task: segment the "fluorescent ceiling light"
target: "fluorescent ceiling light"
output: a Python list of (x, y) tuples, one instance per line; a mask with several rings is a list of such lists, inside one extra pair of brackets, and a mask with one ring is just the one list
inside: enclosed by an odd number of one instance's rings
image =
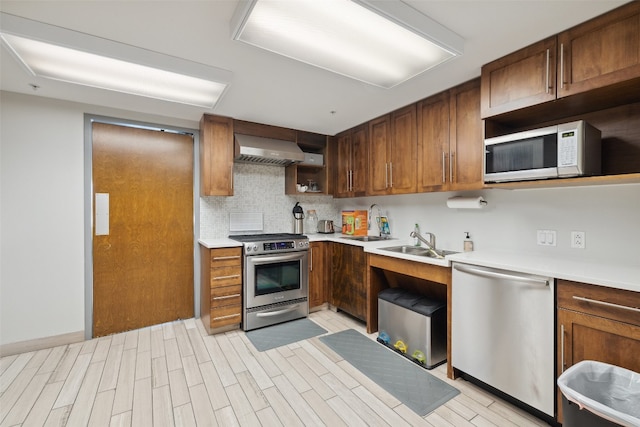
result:
[[(14, 17), (3, 14), (3, 24), (0, 39), (31, 75), (77, 84), (157, 99), (208, 108), (213, 108), (227, 86), (226, 79), (231, 74), (225, 71), (156, 53), (83, 34), (71, 32), (75, 43), (82, 47), (70, 47), (66, 40), (58, 42), (45, 37), (69, 30), (55, 28), (43, 37), (39, 34), (32, 37), (5, 32), (5, 20), (13, 24)], [(216, 80), (206, 77), (217, 72), (225, 78)], [(196, 71), (191, 75), (176, 71), (180, 69)], [(140, 60), (129, 60), (127, 56)]]
[(253, 0), (242, 2), (236, 11), (237, 28), (234, 39), (343, 75), (384, 88), (390, 88), (462, 53), (463, 40), (457, 35), (399, 0), (295, 0)]

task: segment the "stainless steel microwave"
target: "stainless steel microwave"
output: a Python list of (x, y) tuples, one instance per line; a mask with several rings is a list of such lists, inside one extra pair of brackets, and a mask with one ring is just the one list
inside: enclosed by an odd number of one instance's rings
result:
[(485, 139), (484, 174), (484, 182), (500, 182), (597, 175), (601, 174), (601, 131), (586, 122), (581, 120), (572, 122)]

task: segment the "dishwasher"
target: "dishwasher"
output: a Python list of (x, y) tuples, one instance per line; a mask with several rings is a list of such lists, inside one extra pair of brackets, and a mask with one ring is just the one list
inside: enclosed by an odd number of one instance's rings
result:
[(554, 289), (555, 283), (553, 278), (454, 262), (452, 276), (452, 303), (451, 361), (454, 368), (504, 393), (553, 418), (555, 405), (554, 344), (555, 328)]

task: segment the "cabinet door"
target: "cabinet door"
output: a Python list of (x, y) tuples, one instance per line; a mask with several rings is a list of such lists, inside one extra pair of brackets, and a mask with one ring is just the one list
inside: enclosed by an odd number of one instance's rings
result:
[(200, 125), (200, 148), (201, 192), (201, 196), (229, 196), (233, 195), (233, 158), (234, 154), (233, 125), (233, 120), (229, 118), (210, 115), (204, 115), (201, 120)]
[(364, 251), (361, 247), (344, 244), (332, 243), (332, 286), (331, 284), (332, 293), (331, 304), (362, 320), (366, 320), (366, 263)]
[(482, 119), (552, 100), (556, 99), (556, 37), (554, 36), (513, 53), (483, 66), (481, 70), (482, 99), (481, 104)]
[(367, 194), (374, 195), (387, 194), (389, 185), (389, 174), (388, 153), (391, 136), (391, 120), (390, 115), (388, 115), (372, 120), (369, 124), (369, 175), (367, 185)]
[(327, 302), (326, 293), (327, 288), (326, 283), (327, 276), (326, 271), (326, 248), (327, 244), (322, 242), (311, 242), (309, 252), (309, 307), (311, 308), (319, 306)]
[(477, 79), (451, 89), (450, 106), (450, 139), (449, 148), (450, 152), (449, 161), (449, 190), (464, 190), (479, 189), (483, 187), (483, 161), (484, 151), (483, 128), (479, 113), (480, 107), (480, 83)]
[(335, 182), (335, 186), (334, 197), (349, 197), (351, 182), (351, 167), (350, 163), (351, 153), (351, 134), (348, 130), (347, 132), (340, 134), (336, 137), (335, 143), (337, 146), (336, 153), (334, 178)]
[[(563, 309), (558, 309), (558, 375), (569, 367), (583, 360), (594, 360), (626, 368), (640, 373), (640, 327), (626, 323)], [(561, 406), (561, 391), (558, 392), (559, 421), (562, 421)]]
[(393, 112), (391, 116), (391, 128), (392, 132), (388, 150), (389, 167), (389, 188), (391, 193), (395, 194), (414, 193), (416, 190), (417, 147), (416, 128), (416, 103), (409, 106)]
[(446, 164), (449, 154), (449, 92), (447, 91), (429, 98), (420, 102), (418, 106), (417, 122), (418, 134), (418, 173), (417, 192), (443, 191), (447, 183), (446, 170)]
[(640, 2), (632, 2), (613, 11), (575, 27), (558, 35), (558, 40), (560, 60), (558, 82), (558, 98), (603, 87), (640, 77)]
[(353, 129), (351, 139), (351, 190), (352, 196), (358, 197), (366, 195), (367, 184), (368, 160), (368, 126), (364, 125)]

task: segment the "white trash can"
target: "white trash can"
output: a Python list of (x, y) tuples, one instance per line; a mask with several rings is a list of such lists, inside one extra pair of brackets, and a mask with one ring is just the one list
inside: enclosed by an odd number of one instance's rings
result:
[(558, 378), (557, 383), (563, 395), (563, 427), (608, 427), (613, 426), (640, 427), (640, 374), (620, 367), (600, 362), (587, 360), (577, 363), (568, 369)]

